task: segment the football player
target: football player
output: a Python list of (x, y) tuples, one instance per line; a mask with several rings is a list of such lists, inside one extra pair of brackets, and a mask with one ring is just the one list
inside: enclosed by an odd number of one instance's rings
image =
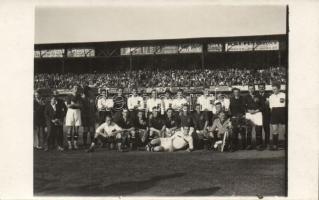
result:
[(171, 97), (171, 92), (168, 88), (166, 91), (165, 89), (165, 96), (162, 101), (163, 101), (163, 108), (161, 114), (164, 115), (170, 107), (171, 109), (173, 104), (173, 99)]
[[(219, 147), (219, 144), (223, 145), (222, 146), (226, 146), (226, 142), (228, 142), (224, 139), (227, 138), (230, 134), (231, 136), (231, 124), (230, 120), (227, 116), (227, 114), (223, 111), (219, 113), (218, 118), (214, 120), (212, 127), (209, 128), (210, 135), (209, 135), (213, 140), (214, 147), (215, 149)], [(221, 150), (223, 151), (223, 147), (222, 148)]]
[(286, 97), (285, 93), (281, 92), (280, 91), (280, 84), (275, 82), (272, 86), (273, 93), (269, 98), (269, 106), (271, 110), (271, 117), (270, 121), (272, 128), (273, 132), (272, 133), (272, 145), (269, 150), (278, 150), (278, 145), (279, 129), (280, 125), (282, 125), (286, 124)]
[(105, 122), (105, 119), (106, 115), (111, 115), (111, 109), (113, 108), (114, 104), (113, 99), (108, 99), (107, 96), (107, 91), (105, 89), (101, 89), (101, 95), (98, 97), (97, 102), (97, 107), (99, 119), (98, 118), (98, 123), (99, 125)]
[(247, 121), (247, 141), (248, 145), (246, 149), (248, 150), (252, 149), (251, 141), (252, 133), (252, 128), (254, 127), (255, 128), (256, 136), (256, 149), (259, 150), (263, 150), (262, 139), (262, 119), (261, 106), (260, 99), (258, 95), (255, 91), (255, 86), (253, 85), (249, 85), (248, 88), (249, 93), (246, 97), (245, 100), (246, 108), (246, 112), (245, 116)]
[(189, 135), (190, 127), (186, 126), (181, 129), (182, 130), (175, 132), (174, 136), (163, 138), (165, 137), (158, 138), (151, 140), (149, 144), (145, 147), (147, 151), (158, 152), (171, 152), (183, 149), (187, 147), (186, 151), (190, 152), (194, 150), (193, 143), (193, 139), (191, 135)]
[[(67, 128), (67, 137), (68, 149), (70, 150), (74, 147), (74, 149), (78, 149), (77, 143), (79, 134), (79, 132), (78, 134), (79, 128), (82, 124), (81, 117), (81, 98), (79, 94), (79, 89), (77, 85), (76, 84), (73, 88), (72, 94), (69, 98), (66, 103), (68, 109), (67, 110), (65, 124)], [(73, 147), (72, 146), (72, 137), (73, 139)]]
[(214, 95), (209, 95), (209, 91), (208, 88), (205, 88), (203, 94), (197, 98), (197, 104), (201, 105), (200, 106), (200, 110), (206, 114), (209, 120), (209, 125), (213, 124), (212, 123), (212, 112), (214, 107), (214, 103), (215, 99)]
[(136, 117), (138, 110), (144, 110), (144, 102), (143, 97), (139, 96), (138, 97), (137, 90), (138, 89), (134, 88), (132, 90), (132, 95), (128, 98), (127, 102), (128, 108), (130, 112), (132, 115), (132, 116)]
[[(227, 112), (229, 109), (230, 100), (227, 98), (226, 98), (224, 94), (218, 94), (216, 99), (214, 103), (214, 104), (219, 103), (221, 103), (223, 110)], [(216, 108), (213, 108), (213, 113), (217, 112), (216, 111)]]
[(178, 115), (174, 115), (173, 110), (172, 108), (168, 108), (168, 109), (164, 118), (165, 130), (165, 137), (169, 137), (173, 135), (179, 128), (180, 130), (180, 120)]
[(137, 118), (135, 120), (135, 129), (138, 140), (137, 144), (139, 147), (141, 146), (145, 147), (146, 142), (148, 142), (148, 132), (149, 130), (147, 121), (144, 114), (144, 111), (140, 110), (139, 110), (137, 114)]
[(179, 114), (181, 111), (184, 104), (187, 104), (187, 102), (186, 98), (183, 97), (183, 91), (182, 89), (178, 89), (177, 94), (175, 99), (173, 99), (172, 103), (172, 107), (175, 112), (175, 113)]
[(164, 123), (160, 115), (159, 110), (157, 107), (153, 107), (152, 114), (151, 116), (150, 114), (149, 121), (150, 135), (148, 135), (152, 138), (164, 137), (165, 127)]
[(195, 106), (195, 110), (192, 114), (193, 121), (195, 132), (196, 140), (194, 137), (196, 146), (194, 147), (198, 148), (203, 144), (205, 149), (209, 149), (208, 138), (209, 140), (207, 128), (208, 126), (208, 117), (207, 112), (201, 112), (201, 106), (200, 104), (196, 104)]
[(258, 86), (259, 94), (258, 94), (260, 99), (262, 116), (263, 120), (263, 127), (265, 134), (265, 147), (267, 148), (271, 147), (269, 146), (270, 144), (270, 112), (269, 103), (268, 98), (269, 100), (269, 94), (266, 93), (265, 88), (265, 84), (259, 84)]
[(122, 133), (125, 131), (130, 131), (121, 128), (115, 123), (113, 121), (111, 116), (107, 115), (105, 119), (105, 122), (99, 126), (96, 130), (96, 132), (93, 141), (90, 146), (90, 148), (86, 151), (89, 152), (93, 152), (95, 148), (95, 147), (99, 140), (103, 142), (103, 143), (107, 142), (113, 145), (114, 143), (114, 141), (117, 145), (117, 150), (120, 152), (122, 152)]
[(182, 128), (186, 126), (187, 126), (191, 127), (189, 129), (189, 135), (191, 135), (192, 136), (194, 132), (194, 128), (193, 119), (191, 113), (189, 112), (189, 108), (187, 104), (184, 104), (182, 107), (182, 111), (180, 115), (180, 120), (181, 126)]
[(157, 96), (157, 92), (154, 88), (151, 92), (151, 98), (148, 99), (146, 104), (147, 108), (146, 107), (146, 112), (145, 116), (148, 117), (149, 117), (149, 115), (153, 112), (153, 108), (156, 107), (157, 110), (161, 111), (163, 108), (161, 98), (160, 100)]
[(123, 145), (125, 148), (128, 143), (130, 147), (130, 150), (134, 150), (133, 149), (136, 145), (136, 134), (133, 121), (128, 110), (129, 109), (124, 108), (122, 112), (122, 115), (117, 118), (115, 122), (116, 124), (122, 128), (122, 129), (127, 130), (122, 133), (122, 141), (124, 141)]
[(89, 91), (88, 89), (85, 93), (83, 92), (81, 96), (81, 118), (83, 129), (83, 146), (87, 146), (87, 140), (88, 134), (91, 139), (91, 141), (93, 140), (95, 127), (95, 122), (94, 101), (93, 99), (89, 97)]
[(122, 88), (118, 88), (117, 90), (117, 94), (113, 97), (113, 102), (114, 104), (113, 109), (113, 113), (114, 119), (115, 119), (121, 116), (122, 114), (123, 109), (126, 108), (127, 108), (127, 99), (124, 95), (123, 93), (123, 89)]
[(240, 89), (236, 88), (232, 88), (233, 95), (230, 99), (230, 108), (229, 112), (231, 116), (231, 120), (233, 129), (231, 143), (231, 150), (235, 152), (238, 148), (238, 136), (240, 133), (241, 137), (241, 149), (245, 149), (246, 147), (246, 136), (245, 131), (246, 133), (245, 124), (245, 103), (244, 99), (240, 94)]

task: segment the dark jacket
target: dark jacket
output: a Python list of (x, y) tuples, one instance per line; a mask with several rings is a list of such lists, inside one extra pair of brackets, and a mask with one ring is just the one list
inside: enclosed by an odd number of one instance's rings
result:
[(241, 116), (245, 114), (245, 108), (246, 110), (244, 98), (241, 96), (237, 99), (234, 98), (236, 97), (231, 97), (230, 100), (230, 104), (229, 108), (231, 116)]
[[(47, 126), (52, 126), (63, 125), (63, 120), (64, 116), (63, 111), (63, 106), (62, 108), (61, 104), (56, 104), (56, 110), (54, 110), (51, 104), (47, 104), (45, 108), (44, 113), (45, 119)], [(54, 123), (53, 124), (52, 120), (57, 119), (60, 121), (56, 123)]]
[(268, 114), (270, 113), (270, 109), (268, 104), (266, 104), (267, 100), (268, 97), (269, 99), (269, 93), (268, 95), (265, 91), (263, 94), (263, 96), (260, 92), (258, 93), (260, 100), (261, 106), (261, 110), (263, 113), (264, 114)]
[(251, 110), (255, 110), (259, 109), (261, 112), (261, 104), (259, 95), (256, 93), (255, 92), (253, 96), (249, 94), (245, 97), (245, 103), (246, 111)]

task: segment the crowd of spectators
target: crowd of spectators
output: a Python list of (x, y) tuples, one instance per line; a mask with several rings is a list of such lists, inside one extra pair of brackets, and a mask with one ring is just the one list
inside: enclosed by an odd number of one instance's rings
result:
[(35, 74), (34, 79), (34, 85), (35, 89), (43, 88), (58, 89), (66, 89), (71, 87), (75, 84), (82, 85), (89, 85), (95, 87), (142, 87), (188, 87), (211, 86), (222, 86), (243, 85), (264, 83), (267, 84), (272, 84), (272, 82), (279, 82), (286, 85), (286, 74), (287, 76), (286, 68), (280, 67), (268, 67), (270, 68), (256, 69), (224, 68), (222, 69), (206, 69), (182, 70), (178, 69), (174, 70), (150, 70), (146, 69), (142, 70), (122, 71), (115, 71), (108, 73), (91, 73), (75, 74), (71, 73), (63, 74)]

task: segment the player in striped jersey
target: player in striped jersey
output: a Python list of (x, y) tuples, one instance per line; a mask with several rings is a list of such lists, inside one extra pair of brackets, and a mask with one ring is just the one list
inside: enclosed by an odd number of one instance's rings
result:
[(127, 99), (123, 94), (123, 90), (122, 88), (118, 88), (117, 93), (113, 98), (113, 104), (114, 102), (113, 109), (113, 114), (115, 122), (116, 120), (116, 119), (120, 117), (122, 114), (123, 109), (126, 108), (127, 108)]

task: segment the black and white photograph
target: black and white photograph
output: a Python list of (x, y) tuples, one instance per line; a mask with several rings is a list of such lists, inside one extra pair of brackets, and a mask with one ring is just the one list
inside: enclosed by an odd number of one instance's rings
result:
[(118, 1), (108, 0), (72, 1), (58, 0), (4, 1), (0, 2), (0, 55), (1, 61), (0, 88), (0, 199), (184, 199), (241, 199), (318, 200), (319, 106), (318, 102), (319, 76), (318, 60), (319, 50), (319, 3), (310, 0), (301, 2), (262, 0), (258, 1), (170, 0), (122, 0)]
[[(34, 78), (34, 196), (256, 196), (260, 198), (267, 196), (287, 196), (287, 123), (288, 101), (287, 97), (288, 79), (288, 6), (224, 6), (167, 8), (159, 7), (36, 7), (35, 12)], [(178, 37), (169, 37), (172, 32), (177, 33)]]

